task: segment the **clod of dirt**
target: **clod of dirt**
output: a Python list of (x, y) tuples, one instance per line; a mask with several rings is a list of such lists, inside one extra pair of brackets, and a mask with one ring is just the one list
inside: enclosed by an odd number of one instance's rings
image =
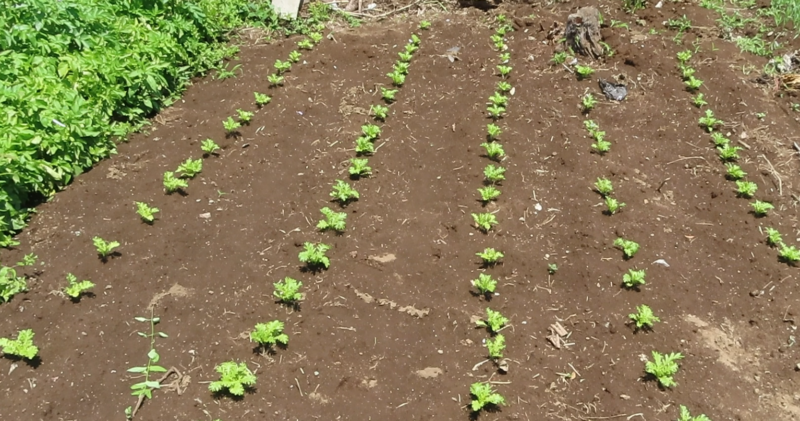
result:
[(428, 379), (435, 378), (443, 374), (443, 370), (439, 368), (433, 367), (428, 367), (424, 369), (416, 371), (415, 374), (420, 377), (424, 379)]
[(577, 13), (569, 15), (566, 25), (565, 33), (566, 43), (576, 53), (597, 59), (603, 56), (604, 50), (601, 44), (602, 36), (600, 32), (599, 17), (599, 11), (593, 7), (585, 7), (578, 9)]
[(624, 100), (627, 95), (627, 89), (626, 85), (610, 82), (600, 78), (598, 82), (600, 87), (606, 98), (611, 100), (620, 101)]
[(504, 358), (498, 362), (498, 369), (503, 373), (508, 373), (509, 369), (509, 364), (508, 359)]
[(381, 263), (388, 263), (393, 261), (396, 260), (396, 256), (394, 254), (388, 253), (384, 253), (386, 254), (378, 255), (379, 256), (373, 255), (369, 256), (368, 259), (371, 260)]

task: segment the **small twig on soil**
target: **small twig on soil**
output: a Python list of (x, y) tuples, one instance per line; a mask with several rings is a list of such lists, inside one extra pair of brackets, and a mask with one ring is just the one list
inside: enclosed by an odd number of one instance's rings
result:
[(782, 196), (782, 179), (771, 163), (768, 159), (764, 154), (758, 156), (762, 158), (766, 161), (770, 168), (770, 174), (774, 176), (778, 181), (779, 193), (780, 196)]
[(666, 165), (668, 165), (681, 161), (691, 159), (701, 159), (707, 162), (705, 163), (709, 163), (708, 162), (704, 157), (700, 156), (694, 156), (690, 157), (682, 157), (678, 159), (667, 163)]
[(481, 362), (480, 362), (473, 366), (472, 371), (476, 371), (481, 365), (492, 360), (488, 359)]
[(298, 387), (298, 390), (301, 396), (302, 397), (303, 397), (303, 393), (298, 380), (297, 379), (296, 377), (295, 380), (295, 381)]

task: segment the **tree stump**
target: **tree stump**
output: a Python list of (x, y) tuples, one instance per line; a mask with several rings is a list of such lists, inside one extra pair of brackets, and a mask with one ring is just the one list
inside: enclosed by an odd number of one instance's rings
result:
[(600, 32), (599, 17), (599, 13), (597, 9), (593, 7), (583, 7), (578, 10), (577, 13), (569, 15), (566, 25), (565, 34), (566, 44), (576, 53), (596, 59), (603, 56), (604, 50), (601, 44), (602, 36)]

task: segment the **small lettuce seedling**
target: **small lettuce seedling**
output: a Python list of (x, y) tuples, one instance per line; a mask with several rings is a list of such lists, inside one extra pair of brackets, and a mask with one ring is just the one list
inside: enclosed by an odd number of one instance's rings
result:
[(660, 322), (659, 318), (655, 316), (652, 310), (649, 306), (646, 305), (636, 306), (637, 313), (629, 314), (629, 318), (635, 323), (637, 329), (652, 329), (654, 322)]
[(499, 75), (504, 78), (507, 78), (512, 70), (512, 67), (507, 65), (498, 65), (497, 68)]
[(306, 39), (299, 41), (297, 44), (300, 49), (312, 50), (313, 48), (313, 44), (310, 39)]
[(431, 25), (431, 22), (429, 21), (421, 21), (419, 25), (419, 29), (424, 30), (430, 29)]
[(379, 126), (372, 124), (366, 124), (361, 127), (362, 132), (365, 136), (371, 140), (378, 139), (381, 133), (381, 129)]
[(68, 282), (68, 286), (64, 288), (64, 293), (71, 298), (76, 299), (80, 297), (84, 293), (96, 285), (88, 280), (78, 281), (76, 276), (69, 272), (66, 276)]
[(678, 421), (712, 421), (704, 414), (696, 416), (692, 416), (690, 412), (686, 406), (680, 404), (680, 412)]
[(276, 73), (280, 75), (290, 70), (292, 65), (292, 61), (282, 61), (278, 59), (274, 65), (275, 70), (276, 68)]
[(740, 166), (732, 163), (725, 163), (726, 168), (727, 172), (726, 177), (732, 180), (738, 180), (744, 178), (747, 174)]
[(376, 120), (385, 121), (388, 115), (389, 109), (389, 108), (384, 106), (378, 105), (372, 105), (370, 109), (370, 113), (373, 115)]
[(780, 259), (790, 264), (794, 264), (800, 261), (800, 251), (794, 246), (787, 246), (786, 244), (782, 243), (779, 251), (779, 255)]
[(689, 50), (683, 50), (685, 51), (681, 51), (676, 54), (678, 61), (682, 64), (684, 64), (688, 62), (692, 57), (692, 52)]
[(208, 138), (210, 139), (206, 139), (201, 142), (201, 150), (205, 153), (210, 155), (211, 154), (215, 154), (217, 150), (221, 149), (220, 148), (219, 145), (215, 143), (212, 139)]
[(471, 408), (473, 412), (478, 412), (488, 406), (496, 406), (505, 405), (505, 400), (503, 396), (495, 392), (489, 383), (484, 383), (479, 382), (471, 384), (470, 388), (470, 392), (473, 397), (471, 404)]
[(500, 158), (505, 155), (504, 149), (500, 143), (496, 142), (485, 142), (480, 145), (485, 149), (487, 157), (491, 159), (496, 160)]
[(614, 242), (614, 246), (615, 246), (623, 250), (624, 254), (627, 258), (632, 258), (636, 253), (639, 249), (639, 244), (632, 241), (621, 238), (617, 238)]
[[(604, 154), (610, 150), (611, 143), (607, 141), (603, 140), (598, 140), (590, 146), (594, 150), (599, 154)], [(605, 132), (600, 132), (603, 133)]]
[(188, 187), (188, 184), (185, 180), (175, 177), (174, 173), (170, 171), (164, 172), (163, 183), (165, 190), (168, 194)]
[(266, 323), (258, 323), (250, 334), (251, 341), (257, 343), (264, 348), (268, 348), (277, 344), (288, 345), (288, 335), (283, 332), (284, 328), (284, 324), (277, 320)]
[(347, 214), (343, 212), (336, 212), (327, 207), (323, 207), (320, 211), (326, 219), (319, 221), (316, 228), (322, 231), (332, 229), (339, 232), (345, 231)]
[(319, 44), (323, 38), (322, 34), (318, 32), (313, 32), (308, 34), (308, 36), (314, 44)]
[(485, 179), (491, 183), (497, 183), (501, 181), (506, 180), (504, 174), (506, 170), (505, 168), (496, 166), (492, 164), (490, 164), (485, 167), (484, 172)]
[(402, 51), (397, 54), (402, 62), (410, 62), (412, 58), (412, 54), (404, 51)]
[(508, 97), (498, 92), (496, 92), (488, 98), (491, 104), (504, 107), (507, 105), (508, 101)]
[(493, 186), (488, 186), (481, 188), (477, 189), (481, 196), (481, 200), (485, 203), (497, 199), (501, 193), (498, 189)]
[(677, 384), (672, 377), (677, 373), (679, 367), (676, 361), (685, 358), (681, 353), (672, 353), (664, 355), (652, 350), (652, 355), (655, 361), (646, 361), (645, 372), (655, 377), (662, 386), (668, 388), (676, 386)]
[(326, 256), (326, 252), (330, 249), (329, 245), (322, 243), (315, 244), (308, 242), (304, 242), (304, 249), (298, 256), (301, 263), (305, 263), (310, 267), (317, 267), (321, 266), (325, 268), (329, 268), (330, 262), (329, 258)]
[(349, 172), (351, 176), (363, 176), (371, 174), (371, 168), (368, 164), (368, 159), (364, 158), (350, 158), (351, 165), (349, 168)]
[(499, 126), (496, 125), (492, 123), (491, 123), (487, 125), (487, 136), (489, 141), (492, 141), (497, 140), (502, 131)]
[(272, 74), (267, 76), (267, 79), (270, 84), (270, 85), (274, 87), (279, 85), (283, 85), (284, 81), (284, 76), (283, 76), (276, 74)]
[(360, 194), (347, 183), (341, 180), (336, 180), (336, 182), (333, 186), (330, 196), (336, 200), (339, 200), (342, 204), (346, 204), (349, 200), (360, 199)]
[(504, 257), (503, 253), (493, 248), (485, 248), (483, 252), (476, 253), (476, 255), (480, 257), (486, 265), (492, 265), (497, 263), (500, 259)]
[(496, 120), (501, 117), (503, 113), (507, 110), (503, 107), (498, 105), (491, 104), (493, 105), (491, 105), (487, 107), (487, 111), (492, 119)]
[(711, 138), (716, 147), (721, 148), (719, 147), (724, 147), (729, 145), (731, 141), (726, 137), (722, 134), (718, 132), (715, 132), (711, 133)]
[(503, 357), (503, 352), (506, 348), (504, 336), (505, 335), (499, 334), (494, 337), (486, 340), (486, 345), (490, 359), (498, 360)]
[(604, 198), (607, 208), (607, 212), (610, 216), (620, 211), (627, 204), (620, 202), (616, 199), (609, 196), (607, 196)]
[(154, 220), (154, 214), (159, 212), (159, 208), (151, 207), (145, 203), (141, 202), (135, 202), (137, 208), (137, 212), (140, 217), (144, 221), (151, 224)]
[(500, 312), (491, 310), (490, 308), (487, 308), (486, 311), (487, 316), (485, 320), (480, 320), (476, 321), (476, 325), (480, 327), (485, 327), (489, 329), (492, 333), (496, 333), (504, 326), (508, 323), (509, 319), (503, 316)]
[(120, 246), (120, 243), (115, 241), (107, 242), (101, 238), (97, 236), (93, 238), (93, 243), (99, 256), (104, 259), (112, 253), (114, 249)]
[(715, 118), (712, 110), (707, 109), (704, 116), (699, 118), (699, 125), (705, 129), (709, 133), (713, 132), (714, 128), (718, 126), (723, 124), (723, 121)]
[(565, 63), (567, 58), (567, 53), (563, 51), (561, 52), (556, 52), (550, 61), (554, 64), (556, 65), (560, 65)]
[(778, 230), (770, 227), (767, 227), (765, 230), (767, 234), (767, 243), (772, 246), (776, 246), (783, 243), (781, 234)]
[(736, 181), (737, 189), (737, 194), (742, 197), (750, 198), (754, 195), (758, 188), (757, 184), (753, 182), (747, 181)]
[(771, 210), (775, 208), (771, 203), (758, 200), (756, 200), (750, 204), (755, 215), (760, 217), (765, 215)]
[(16, 270), (10, 267), (5, 267), (0, 268), (0, 296), (3, 302), (7, 302), (15, 295), (22, 292), (27, 291), (27, 281), (25, 277), (17, 275)]
[(32, 360), (37, 356), (39, 349), (33, 343), (34, 333), (32, 329), (28, 329), (22, 330), (18, 333), (17, 339), (0, 338), (0, 347), (2, 347), (4, 354), (17, 356), (25, 359)]
[(181, 173), (182, 177), (193, 178), (202, 171), (202, 160), (200, 159), (193, 160), (190, 158), (184, 162), (179, 165), (177, 171)]
[(254, 114), (255, 113), (247, 111), (240, 109), (236, 109), (240, 123), (248, 124), (250, 123)]
[(418, 49), (418, 48), (416, 45), (412, 44), (406, 44), (404, 48), (405, 52), (409, 54), (411, 54), (415, 53)]
[(390, 103), (395, 101), (395, 97), (398, 91), (397, 89), (389, 89), (382, 87), (381, 86), (381, 90), (382, 98), (388, 103)]
[(267, 104), (271, 101), (271, 97), (265, 94), (254, 92), (256, 106), (257, 105), (259, 108)]
[(629, 269), (628, 273), (623, 275), (623, 285), (627, 288), (635, 288), (646, 283), (645, 278), (646, 273), (645, 270), (639, 270)]
[(721, 161), (725, 162), (734, 161), (739, 159), (738, 151), (742, 149), (741, 147), (737, 147), (726, 145), (727, 146), (717, 148)]
[(289, 53), (289, 61), (290, 61), (294, 63), (300, 62), (299, 61), (302, 55), (298, 50), (294, 50)]
[(216, 393), (227, 389), (230, 394), (236, 396), (243, 396), (245, 392), (245, 388), (255, 385), (257, 380), (256, 376), (249, 370), (245, 363), (237, 363), (232, 361), (228, 361), (216, 366), (215, 369), (220, 375), (220, 380), (209, 383), (209, 391)]
[(223, 126), (226, 132), (229, 134), (235, 133), (241, 126), (241, 124), (233, 119), (234, 118), (230, 116), (225, 120), (223, 122)]
[(278, 299), (281, 302), (288, 304), (292, 304), (303, 299), (302, 294), (299, 292), (302, 286), (302, 282), (296, 280), (290, 277), (287, 277), (283, 280), (273, 284), (275, 289), (273, 293)]
[(693, 96), (692, 102), (696, 107), (700, 108), (706, 105), (708, 105), (707, 101), (705, 101), (703, 93), (698, 93), (694, 98)]
[(15, 265), (22, 267), (30, 266), (34, 266), (35, 265), (38, 258), (38, 256), (32, 253), (24, 255), (22, 261), (16, 263), (18, 264)]
[(511, 91), (512, 90), (512, 86), (509, 82), (505, 81), (501, 81), (497, 82), (497, 90), (502, 93), (506, 93)]
[(600, 128), (598, 124), (592, 120), (585, 120), (584, 123), (585, 128), (591, 133), (597, 131), (599, 131)]
[(594, 73), (594, 69), (589, 66), (581, 65), (576, 65), (575, 68), (576, 73), (579, 80), (582, 80), (588, 78)]
[(372, 140), (365, 136), (361, 136), (356, 139), (355, 150), (356, 154), (361, 155), (370, 155), (375, 152), (375, 148)]
[(487, 232), (492, 229), (492, 227), (498, 223), (497, 219), (495, 215), (491, 213), (486, 213), (474, 214), (473, 212), (472, 216), (474, 220), (476, 227), (482, 231)]
[(605, 178), (598, 178), (595, 184), (595, 190), (603, 196), (607, 196), (613, 193), (613, 184), (609, 179)]
[(483, 273), (479, 275), (478, 279), (472, 280), (471, 283), (479, 292), (479, 293), (484, 295), (494, 293), (497, 282), (489, 275)]
[(398, 87), (402, 86), (405, 82), (405, 75), (395, 70), (395, 71), (388, 73), (387, 75), (392, 81), (393, 85)]
[(583, 110), (586, 114), (587, 113), (593, 109), (596, 105), (597, 101), (594, 96), (590, 93), (587, 93), (582, 99), (582, 104)]
[(548, 264), (548, 273), (551, 275), (555, 275), (558, 270), (558, 265), (555, 263), (550, 263), (552, 264)]
[(408, 75), (409, 71), (409, 66), (411, 65), (407, 62), (399, 61), (393, 65), (393, 71), (404, 75)]
[(510, 60), (510, 53), (506, 52), (503, 52), (499, 54), (499, 59), (501, 63), (508, 63)]
[(684, 83), (689, 91), (695, 91), (697, 90), (702, 86), (703, 82), (702, 80), (698, 79), (693, 76), (689, 76), (687, 80)]

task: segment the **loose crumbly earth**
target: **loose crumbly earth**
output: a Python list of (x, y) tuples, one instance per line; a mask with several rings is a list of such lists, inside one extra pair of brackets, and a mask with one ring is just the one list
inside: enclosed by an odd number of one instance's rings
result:
[[(741, 68), (764, 62), (740, 54), (734, 45), (693, 30), (685, 44), (698, 40), (701, 51), (694, 59), (709, 105), (726, 124), (722, 131), (743, 147), (741, 165), (759, 186), (758, 197), (777, 206), (767, 218), (756, 219), (728, 180), (678, 74), (672, 34), (650, 35), (666, 19), (687, 14), (699, 26), (713, 26), (712, 12), (688, 5), (644, 11), (645, 26), (603, 1), (604, 18), (630, 22), (630, 29), (603, 28), (604, 39), (616, 51), (587, 82), (549, 62), (555, 48), (546, 38), (553, 22), (564, 23), (572, 3), (546, 8), (522, 5), (506, 10), (519, 29), (509, 36), (514, 94), (502, 123), (507, 173), (498, 202), (487, 206), (501, 222), (488, 236), (473, 228), (471, 214), (482, 210), (476, 191), (482, 184), (486, 102), (497, 81), (489, 15), (474, 9), (434, 17), (377, 144), (372, 177), (352, 182), (362, 198), (346, 207), (347, 229), (343, 236), (315, 231), (320, 207), (331, 206), (329, 191), (335, 179), (347, 179), (347, 161), (371, 104), (378, 104), (392, 64), (417, 23), (406, 18), (334, 33), (289, 72), (285, 88), (269, 89), (265, 80), (275, 60), (286, 58), (296, 39), (241, 49), (242, 76), (226, 80), (200, 79), (145, 132), (120, 145), (118, 155), (101, 163), (39, 209), (17, 249), (0, 253), (6, 266), (33, 251), (41, 262), (27, 292), (0, 306), (0, 337), (32, 327), (41, 357), (35, 366), (6, 358), (0, 361), (0, 389), (5, 397), (0, 413), (3, 420), (123, 420), (123, 409), (136, 403), (128, 388), (139, 380), (125, 370), (147, 363), (148, 341), (135, 334), (149, 327), (133, 319), (153, 312), (162, 319), (157, 328), (170, 336), (155, 341), (163, 365), (182, 372), (181, 387), (156, 391), (136, 416), (140, 420), (267, 419), (286, 420), (468, 420), (469, 385), (490, 379), (508, 404), (477, 418), (519, 420), (676, 419), (678, 404), (716, 420), (800, 420), (795, 322), (798, 303), (797, 269), (779, 262), (776, 250), (766, 245), (761, 227), (777, 227), (790, 244), (797, 244), (796, 160), (790, 144), (797, 139), (797, 114), (767, 86), (754, 84)], [(588, 117), (599, 123), (614, 146), (606, 156), (592, 154), (578, 103), (586, 91), (601, 97), (596, 79), (622, 75), (631, 92), (621, 104), (603, 100)], [(512, 320), (505, 333), (510, 372), (501, 374), (485, 358), (487, 333), (469, 322), (489, 306)], [(227, 360), (244, 361), (259, 376), (257, 386), (241, 400), (208, 392), (208, 382), (219, 379), (213, 366)], [(200, 157), (200, 141), (214, 138), (224, 151), (204, 160), (204, 169), (182, 194), (164, 195), (161, 175), (189, 157)], [(644, 361), (652, 351), (684, 353), (675, 389), (663, 390), (644, 376)], [(271, 354), (256, 353), (247, 335), (255, 323), (284, 320), (290, 343)], [(239, 108), (253, 110), (253, 91), (268, 92), (274, 97), (236, 137), (226, 138), (220, 122)], [(315, 273), (302, 271), (297, 255), (304, 241), (331, 243), (331, 269)], [(306, 297), (298, 310), (274, 303), (273, 283), (287, 276), (303, 281)], [(95, 294), (74, 303), (50, 293), (63, 287), (67, 273), (96, 282)], [(608, 217), (591, 186), (598, 177), (609, 177), (625, 209)], [(648, 304), (661, 319), (652, 332), (634, 333), (626, 317), (640, 304)], [(470, 281), (485, 271), (499, 280), (497, 294), (489, 302), (471, 293)], [(90, 241), (93, 235), (120, 242), (119, 255), (101, 263)], [(630, 268), (647, 269), (647, 283), (638, 292), (620, 289), (622, 274)], [(507, 255), (498, 267), (483, 269), (475, 252), (493, 246)], [(642, 250), (628, 262), (612, 244), (619, 235), (639, 242)], [(143, 201), (161, 209), (153, 226), (140, 222), (133, 201)], [(546, 338), (557, 321), (570, 333), (558, 350)], [(459, 59), (451, 63), (444, 52), (460, 46)], [(558, 272), (548, 276), (547, 264), (558, 263)]]

